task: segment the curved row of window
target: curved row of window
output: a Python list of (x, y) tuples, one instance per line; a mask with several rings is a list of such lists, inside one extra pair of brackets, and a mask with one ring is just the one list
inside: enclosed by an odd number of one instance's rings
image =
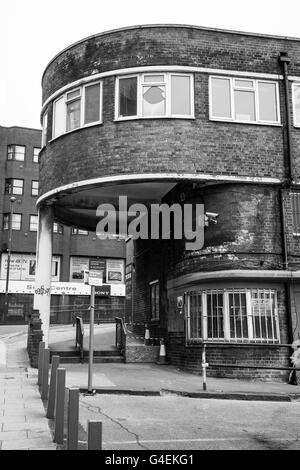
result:
[[(116, 78), (115, 93), (115, 121), (148, 118), (175, 118), (194, 119), (194, 78), (193, 74), (169, 72), (139, 73), (128, 75), (123, 75)], [(276, 125), (280, 124), (280, 111), (278, 82), (269, 80), (232, 77), (211, 75), (209, 79), (209, 116), (210, 120)], [(75, 87), (59, 96), (53, 103), (53, 116), (52, 139), (79, 128), (102, 123), (102, 105), (103, 101), (102, 80)], [(293, 83), (293, 92), (294, 126), (300, 126), (300, 84)], [(43, 116), (43, 134), (42, 145), (46, 145), (46, 136), (48, 121), (48, 115), (47, 110)]]

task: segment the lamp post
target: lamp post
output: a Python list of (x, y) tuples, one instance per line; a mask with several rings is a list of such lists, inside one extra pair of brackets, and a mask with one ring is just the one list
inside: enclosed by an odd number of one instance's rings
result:
[(12, 241), (13, 219), (13, 205), (16, 200), (16, 197), (12, 196), (11, 198), (10, 196), (10, 206), (9, 227), (9, 239), (8, 237), (7, 262), (6, 280), (5, 297), (4, 308), (3, 323), (5, 322), (5, 318), (7, 318), (9, 305), (8, 298), (9, 281), (10, 271), (11, 249)]

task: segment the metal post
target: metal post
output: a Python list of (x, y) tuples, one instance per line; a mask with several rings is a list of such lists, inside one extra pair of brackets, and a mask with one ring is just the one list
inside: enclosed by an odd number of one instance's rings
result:
[(102, 422), (98, 421), (90, 420), (88, 420), (87, 427), (87, 431), (88, 450), (102, 450)]
[(94, 316), (95, 294), (95, 286), (91, 285), (90, 312), (90, 326), (89, 347), (89, 358), (88, 379), (88, 392), (89, 394), (93, 394), (92, 386), (93, 366), (93, 356), (94, 324)]
[(203, 390), (206, 390), (206, 369), (208, 366), (208, 364), (206, 362), (206, 345), (207, 344), (203, 343), (202, 348), (202, 370), (203, 386)]
[(67, 445), (67, 450), (77, 450), (78, 444), (78, 435), (79, 413), (79, 388), (70, 388), (69, 391), (68, 414), (68, 422)]
[(66, 370), (63, 368), (57, 368), (56, 390), (55, 411), (55, 423), (54, 442), (60, 444), (64, 444), (64, 417), (65, 395), (65, 386)]
[(45, 348), (43, 354), (43, 366), (42, 379), (41, 392), (41, 396), (42, 400), (47, 400), (48, 396), (49, 378), (49, 372), (50, 354), (50, 350), (47, 348)]
[(42, 340), (39, 344), (38, 365), (38, 386), (41, 386), (42, 382), (42, 377), (43, 359), (43, 352), (45, 348), (45, 342), (42, 342)]
[(12, 196), (11, 198), (10, 196), (10, 205), (9, 226), (9, 237), (8, 239), (7, 258), (6, 283), (5, 292), (4, 310), (3, 317), (3, 324), (5, 321), (6, 318), (7, 320), (9, 306), (8, 297), (9, 285), (10, 269), (11, 251), (12, 239), (13, 221), (13, 217), (14, 213), (13, 209), (13, 205), (16, 200), (16, 197)]
[(55, 355), (56, 356), (52, 356), (51, 372), (50, 381), (47, 411), (46, 417), (49, 419), (54, 419), (55, 415), (55, 403), (56, 385), (57, 371), (59, 364), (59, 356)]

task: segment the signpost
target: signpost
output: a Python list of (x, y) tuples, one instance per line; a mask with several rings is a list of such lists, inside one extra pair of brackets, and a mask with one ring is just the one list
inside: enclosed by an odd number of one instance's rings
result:
[(102, 286), (103, 278), (103, 262), (100, 260), (90, 260), (89, 267), (89, 271), (86, 275), (86, 279), (88, 279), (88, 283), (91, 287), (90, 308), (90, 324), (89, 347), (89, 357), (88, 380), (88, 394), (93, 394), (92, 384), (93, 372), (93, 368), (94, 330), (94, 322), (95, 300), (95, 287)]

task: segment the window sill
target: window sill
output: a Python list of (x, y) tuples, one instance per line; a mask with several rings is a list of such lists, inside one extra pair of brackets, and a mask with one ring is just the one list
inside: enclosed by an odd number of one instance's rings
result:
[(133, 121), (140, 120), (144, 120), (163, 119), (172, 120), (174, 119), (195, 120), (195, 116), (143, 116), (139, 117), (137, 116), (133, 116), (131, 117), (124, 117), (122, 118), (118, 117), (114, 119), (114, 122)]
[(277, 127), (282, 127), (284, 126), (280, 123), (259, 122), (245, 121), (239, 120), (225, 119), (219, 118), (209, 117), (209, 121), (215, 122), (226, 123), (235, 124), (254, 125), (262, 126)]
[(186, 343), (186, 347), (193, 347), (202, 348), (203, 344), (207, 346), (221, 347), (221, 348), (225, 346), (234, 347), (280, 347), (281, 345), (279, 342), (273, 343), (265, 341), (266, 342), (257, 342), (251, 341), (247, 342), (229, 341), (215, 341), (201, 340), (193, 341), (187, 340)]

